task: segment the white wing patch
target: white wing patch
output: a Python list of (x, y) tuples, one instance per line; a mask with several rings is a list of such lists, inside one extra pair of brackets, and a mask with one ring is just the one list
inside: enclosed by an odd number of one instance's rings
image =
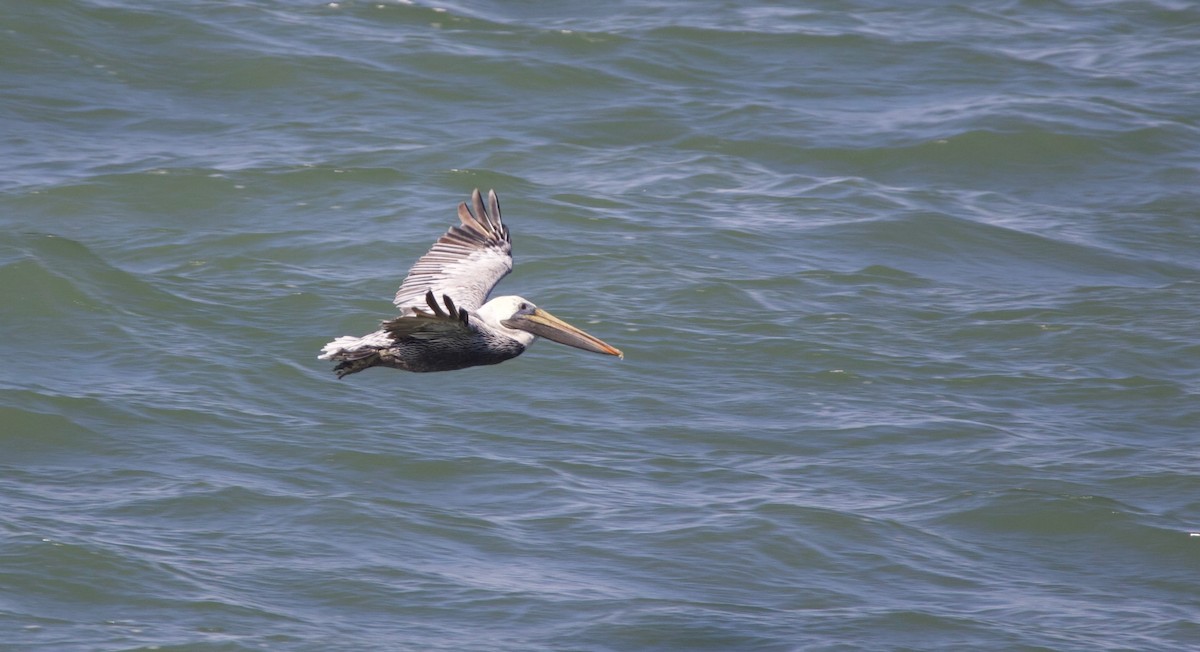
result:
[(426, 306), (426, 294), (431, 291), (439, 300), (448, 294), (457, 306), (473, 311), (483, 305), (494, 286), (512, 270), (511, 244), (507, 227), (503, 226), (497, 195), (490, 190), (486, 207), (477, 188), (472, 194), (472, 209), (464, 202), (457, 207), (461, 225), (452, 227), (416, 262), (399, 288), (394, 300), (402, 315), (412, 315)]

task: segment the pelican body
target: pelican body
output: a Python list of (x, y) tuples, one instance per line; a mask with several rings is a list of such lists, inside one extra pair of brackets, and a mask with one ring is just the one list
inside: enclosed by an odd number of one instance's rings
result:
[(520, 355), (540, 337), (583, 350), (623, 357), (619, 350), (550, 314), (520, 296), (504, 296), (486, 300), (492, 289), (512, 268), (511, 245), (508, 228), (502, 223), (497, 194), (490, 190), (486, 207), (478, 190), (473, 191), (471, 208), (464, 202), (457, 207), (461, 225), (451, 227), (411, 269), (393, 300), (401, 315), (383, 322), (380, 329), (363, 337), (342, 336), (326, 344), (317, 359), (339, 361), (334, 370), (340, 378), (377, 365), (416, 372), (449, 371), (475, 366), (496, 364)]

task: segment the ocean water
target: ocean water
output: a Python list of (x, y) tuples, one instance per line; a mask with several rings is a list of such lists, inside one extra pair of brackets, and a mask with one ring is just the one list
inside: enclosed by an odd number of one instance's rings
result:
[[(506, 651), (1179, 650), (1200, 642), (1200, 4), (1182, 0), (989, 0), (952, 6), (937, 3), (831, 0), (797, 3), (662, 0), (607, 3), (41, 0), (6, 4), (0, 33), (0, 649), (25, 651), (472, 650)], [(373, 331), (407, 269), (451, 223), (472, 188), (497, 189), (513, 237), (517, 268), (498, 290), (523, 295), (625, 351), (623, 362), (545, 342), (501, 365), (433, 375), (374, 368), (339, 381), (316, 355), (328, 339)]]

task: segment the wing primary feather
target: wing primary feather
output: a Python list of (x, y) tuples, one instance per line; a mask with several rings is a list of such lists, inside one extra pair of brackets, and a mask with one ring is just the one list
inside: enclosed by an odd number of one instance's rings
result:
[(470, 210), (465, 202), (461, 202), (458, 207), (458, 216), (462, 224), (475, 235), (485, 237), (488, 231), (487, 227), (479, 221), (479, 220)]
[(497, 232), (503, 233), (507, 240), (507, 229), (503, 226), (498, 198), (494, 190), (489, 190), (488, 197), (491, 221)]
[(456, 319), (461, 322), (465, 327), (468, 323), (469, 313), (465, 308), (457, 308), (451, 297), (448, 294), (443, 296), (443, 301), (448, 312), (447, 318)]
[[(477, 220), (481, 221), (488, 227), (492, 227), (492, 221), (485, 208), (480, 191), (477, 188), (473, 190), (471, 198), (473, 210), (473, 214)], [(487, 228), (485, 232), (489, 232), (494, 229)]]
[(441, 317), (446, 316), (437, 302), (432, 289), (429, 289), (426, 294), (426, 302), (433, 312), (433, 316)]
[[(432, 289), (426, 291), (425, 300), (432, 312), (413, 306), (412, 311), (415, 316), (430, 319), (439, 319), (459, 321), (463, 326), (467, 326), (469, 322), (469, 310), (457, 307), (449, 295), (443, 295), (444, 309), (437, 301)], [(384, 323), (385, 326), (394, 328), (394, 324), (400, 322), (404, 316)]]

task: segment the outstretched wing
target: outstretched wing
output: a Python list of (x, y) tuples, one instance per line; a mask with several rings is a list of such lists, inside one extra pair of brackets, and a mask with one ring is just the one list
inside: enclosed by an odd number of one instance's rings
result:
[(402, 315), (414, 315), (427, 305), (426, 295), (431, 292), (439, 300), (448, 295), (459, 308), (474, 310), (483, 305), (492, 289), (512, 268), (511, 246), (508, 229), (503, 225), (498, 200), (494, 191), (490, 191), (486, 208), (478, 188), (472, 192), (471, 208), (464, 202), (458, 206), (458, 215), (462, 225), (450, 228), (412, 268), (399, 288), (394, 300)]

